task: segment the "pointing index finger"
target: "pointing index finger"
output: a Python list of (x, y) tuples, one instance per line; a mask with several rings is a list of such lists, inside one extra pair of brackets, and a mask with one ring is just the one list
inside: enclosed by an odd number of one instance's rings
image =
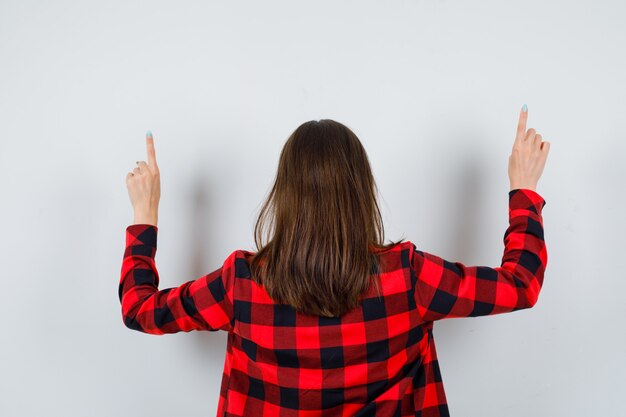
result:
[(527, 106), (525, 103), (520, 111), (520, 112), (517, 130), (516, 137), (516, 139), (520, 139), (520, 140), (524, 138), (526, 130), (526, 124), (528, 116)]
[(146, 134), (147, 156), (148, 154), (148, 164), (151, 166), (156, 166), (156, 158), (154, 144), (154, 140), (151, 131), (148, 131)]

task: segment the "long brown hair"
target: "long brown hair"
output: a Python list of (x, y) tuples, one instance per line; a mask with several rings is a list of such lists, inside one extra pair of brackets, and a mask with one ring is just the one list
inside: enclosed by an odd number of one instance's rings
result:
[[(304, 122), (288, 138), (281, 152), (275, 182), (259, 213), (254, 232), (257, 251), (250, 261), (252, 279), (263, 286), (269, 295), (276, 303), (292, 305), (299, 312), (336, 318), (357, 306), (361, 295), (374, 280), (379, 296), (380, 290), (375, 277), (379, 276), (380, 262), (376, 254), (389, 249), (405, 239), (384, 245), (384, 228), (376, 197), (377, 189), (366, 152), (357, 136), (345, 125), (330, 119)], [(263, 230), (269, 243), (263, 244)], [(271, 230), (265, 230), (269, 217)]]

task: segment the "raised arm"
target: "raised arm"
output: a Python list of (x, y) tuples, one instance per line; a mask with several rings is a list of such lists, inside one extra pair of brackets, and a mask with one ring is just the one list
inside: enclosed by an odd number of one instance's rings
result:
[(500, 267), (476, 266), (467, 266), (460, 262), (449, 261), (430, 253), (413, 248), (411, 262), (411, 271), (418, 311), (424, 321), (433, 321), (447, 318), (462, 317), (472, 317), (505, 313), (532, 307), (537, 301), (542, 285), (547, 262), (547, 252), (544, 239), (543, 219), (541, 214), (546, 202), (537, 192), (527, 189), (514, 189), (509, 192), (509, 226), (504, 235), (505, 248)]
[(456, 317), (471, 317), (498, 314), (533, 307), (537, 301), (542, 285), (547, 262), (547, 254), (544, 237), (542, 210), (546, 202), (536, 191), (536, 186), (544, 168), (550, 146), (534, 128), (526, 129), (528, 110), (525, 104), (520, 111), (515, 138), (509, 160), (508, 172), (510, 181), (509, 204), (509, 226), (504, 235), (504, 251), (501, 266), (494, 268), (486, 266), (467, 266), (460, 262), (451, 262), (429, 253), (413, 248), (411, 261), (413, 286), (418, 310), (425, 321)]
[(150, 224), (133, 224), (126, 228), (126, 242), (118, 291), (123, 321), (128, 328), (149, 334), (158, 335), (183, 331), (202, 330), (212, 331), (221, 330), (230, 331), (234, 323), (233, 288), (235, 273), (235, 263), (237, 251), (231, 253), (220, 268), (195, 280), (188, 281), (177, 287), (158, 290), (159, 276), (154, 260), (157, 246), (157, 227)]

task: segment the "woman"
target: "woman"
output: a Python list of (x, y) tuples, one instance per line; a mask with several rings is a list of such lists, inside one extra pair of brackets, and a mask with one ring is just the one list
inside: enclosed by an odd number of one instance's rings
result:
[(527, 105), (520, 111), (517, 133), (509, 160), (509, 226), (504, 236), (505, 248), (501, 267), (468, 266), (419, 250), (411, 241), (384, 243), (384, 230), (375, 196), (376, 188), (365, 150), (351, 129), (333, 120), (308, 121), (295, 130), (282, 148), (275, 184), (259, 215), (255, 230), (256, 252), (235, 249), (215, 271), (174, 288), (158, 290), (159, 278), (155, 263), (160, 182), (152, 134), (147, 135), (148, 163), (143, 161), (125, 178), (135, 215), (133, 224), (127, 227), (119, 291), (123, 320), (130, 329), (156, 335), (197, 330), (229, 332), (217, 416), (449, 416), (432, 330), (434, 320), (501, 314), (535, 306), (542, 286), (547, 260), (541, 212), (546, 202), (535, 190), (545, 164), (550, 145), (533, 128), (526, 130)]

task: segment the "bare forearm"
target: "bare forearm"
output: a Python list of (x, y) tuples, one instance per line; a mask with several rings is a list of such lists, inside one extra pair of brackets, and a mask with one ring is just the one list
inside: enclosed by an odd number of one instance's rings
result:
[(152, 225), (157, 226), (158, 220), (158, 212), (150, 210), (151, 211), (134, 211), (134, 224), (148, 224)]

